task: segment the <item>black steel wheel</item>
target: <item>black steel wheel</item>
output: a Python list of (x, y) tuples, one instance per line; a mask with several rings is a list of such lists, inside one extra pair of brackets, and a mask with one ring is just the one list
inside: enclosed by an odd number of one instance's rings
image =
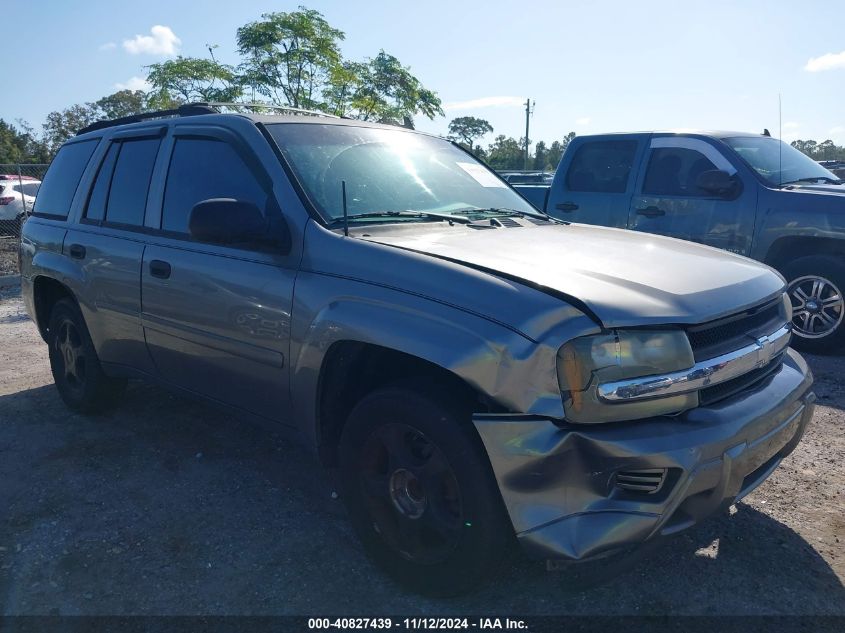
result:
[(86, 413), (98, 412), (113, 404), (125, 386), (126, 380), (108, 377), (103, 371), (83, 318), (76, 304), (67, 298), (56, 302), (51, 314), (47, 338), (52, 375), (57, 388), (64, 402), (72, 409)]
[(481, 442), (465, 409), (447, 399), (422, 390), (397, 387), (379, 390), (366, 397), (355, 407), (344, 428), (340, 449), (341, 493), (355, 528), (368, 553), (379, 566), (403, 584), (422, 593), (441, 596), (462, 593), (490, 577), (501, 562), (513, 541), (513, 533)]

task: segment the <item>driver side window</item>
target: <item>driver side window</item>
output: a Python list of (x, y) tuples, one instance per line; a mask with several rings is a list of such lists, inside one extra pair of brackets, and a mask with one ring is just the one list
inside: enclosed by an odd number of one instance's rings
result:
[(194, 205), (201, 201), (213, 198), (232, 198), (242, 202), (251, 202), (264, 212), (267, 201), (267, 194), (249, 168), (232, 146), (225, 142), (211, 139), (177, 138), (172, 152), (164, 195), (161, 229), (187, 235), (189, 215)]
[(643, 186), (643, 194), (666, 196), (691, 197), (704, 197), (712, 195), (696, 186), (696, 182), (700, 174), (706, 171), (717, 170), (717, 166), (699, 151), (691, 149), (678, 147), (654, 148), (650, 156)]

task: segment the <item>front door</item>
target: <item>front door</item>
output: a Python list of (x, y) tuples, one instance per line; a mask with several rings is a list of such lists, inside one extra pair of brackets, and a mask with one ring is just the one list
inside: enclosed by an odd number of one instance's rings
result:
[(629, 229), (659, 234), (705, 244), (743, 255), (749, 255), (757, 200), (757, 187), (739, 187), (727, 197), (716, 195), (700, 189), (696, 185), (697, 177), (704, 171), (721, 170), (735, 176), (737, 170), (715, 145), (702, 138), (669, 136), (657, 137), (651, 139), (646, 168), (637, 179), (636, 192), (632, 198), (629, 213)]
[(158, 372), (165, 381), (272, 420), (287, 421), (289, 410), (288, 364), (291, 308), (296, 267), (289, 257), (266, 247), (234, 246), (204, 243), (189, 239), (188, 230), (189, 213), (196, 203), (213, 198), (231, 198), (255, 204), (266, 213), (280, 213), (267, 174), (245, 144), (233, 142), (233, 133), (198, 126), (176, 127), (162, 201), (160, 230), (145, 249), (141, 273), (142, 287), (142, 320), (148, 347)]

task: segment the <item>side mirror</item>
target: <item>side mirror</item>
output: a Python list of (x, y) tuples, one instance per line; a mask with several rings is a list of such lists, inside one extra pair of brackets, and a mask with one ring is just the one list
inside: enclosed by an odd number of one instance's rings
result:
[(228, 198), (215, 198), (202, 201), (194, 205), (190, 213), (188, 227), (190, 236), (198, 241), (220, 244), (254, 243), (274, 244), (285, 249), (290, 249), (290, 238), (287, 226), (281, 218), (269, 221), (254, 203)]
[(711, 194), (723, 196), (727, 196), (733, 193), (737, 185), (736, 179), (725, 171), (721, 170), (708, 170), (700, 173), (696, 179), (696, 187)]

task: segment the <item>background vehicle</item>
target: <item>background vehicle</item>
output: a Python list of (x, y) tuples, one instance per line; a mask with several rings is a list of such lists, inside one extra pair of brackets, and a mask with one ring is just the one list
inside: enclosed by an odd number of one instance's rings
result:
[(789, 282), (796, 348), (817, 352), (829, 352), (845, 345), (845, 186), (838, 177), (791, 146), (769, 137), (737, 132), (669, 133), (664, 132), (578, 136), (567, 148), (551, 186), (519, 185), (515, 188), (539, 209), (546, 210), (550, 215), (570, 221), (631, 229), (670, 236), (713, 246), (757, 259), (779, 270)]
[(510, 184), (551, 184), (554, 174), (540, 171), (522, 171), (513, 170), (509, 171), (498, 171), (499, 175)]
[(26, 213), (31, 212), (41, 181), (27, 176), (21, 176), (10, 174), (0, 174), (0, 233), (18, 235), (20, 231), (20, 225)]
[(21, 240), (21, 295), (47, 343), (56, 388), (69, 407), (87, 413), (115, 403), (127, 378), (148, 378), (292, 431), (338, 472), (337, 485), (362, 544), (376, 562), (400, 581), (428, 594), (458, 593), (489, 577), (515, 540), (535, 558), (577, 560), (605, 557), (691, 526), (756, 488), (796, 446), (814, 409), (811, 372), (789, 345), (789, 310), (782, 279), (767, 267), (740, 257), (672, 239), (560, 222), (540, 214), (473, 156), (442, 139), (399, 128), (320, 116), (223, 115), (204, 103), (91, 126), (62, 147), (50, 167)]

